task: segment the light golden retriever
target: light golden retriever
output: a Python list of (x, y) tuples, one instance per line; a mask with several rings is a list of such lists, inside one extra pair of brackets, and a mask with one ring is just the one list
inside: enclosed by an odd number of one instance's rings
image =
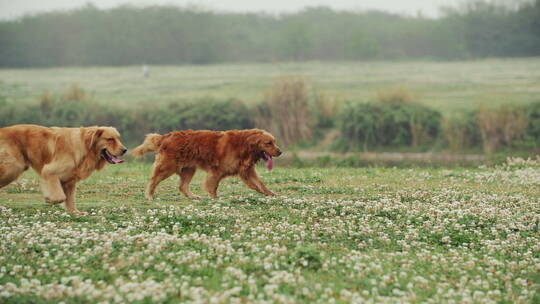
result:
[(163, 180), (175, 173), (179, 175), (181, 179), (179, 189), (184, 195), (190, 198), (199, 198), (189, 190), (190, 182), (198, 167), (208, 173), (205, 183), (205, 188), (213, 198), (217, 198), (217, 189), (221, 180), (228, 176), (239, 175), (242, 180), (248, 187), (266, 195), (274, 195), (259, 178), (255, 170), (255, 164), (261, 159), (267, 160), (268, 169), (272, 170), (273, 162), (272, 157), (277, 157), (282, 153), (276, 142), (275, 138), (268, 132), (256, 129), (248, 130), (215, 131), (203, 130), (196, 131), (192, 130), (173, 132), (164, 135), (154, 134), (148, 134), (144, 142), (133, 150), (133, 155), (139, 157), (151, 151), (157, 152), (151, 180), (146, 189), (146, 198), (152, 200), (156, 186)]
[(8, 127), (0, 128), (0, 189), (16, 179), (31, 166), (40, 175), (42, 191), (46, 202), (54, 204), (65, 202), (66, 209), (70, 212), (80, 215), (86, 214), (78, 210), (75, 205), (75, 199), (76, 183), (88, 177), (96, 170), (102, 169), (108, 162), (114, 164), (124, 162), (116, 157), (124, 154), (127, 150), (120, 141), (120, 135), (114, 127), (82, 127), (78, 128), (46, 127), (34, 125), (16, 125)]

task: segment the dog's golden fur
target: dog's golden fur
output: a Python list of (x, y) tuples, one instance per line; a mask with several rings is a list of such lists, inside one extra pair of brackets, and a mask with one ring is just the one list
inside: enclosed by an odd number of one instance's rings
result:
[(31, 166), (40, 175), (42, 191), (46, 202), (56, 204), (64, 202), (68, 211), (77, 214), (84, 214), (75, 207), (75, 197), (76, 183), (88, 177), (96, 170), (102, 169), (107, 163), (104, 148), (110, 154), (117, 156), (124, 154), (126, 149), (120, 141), (120, 135), (116, 129), (111, 127), (86, 127), (76, 128), (46, 127), (34, 125), (16, 125), (8, 127), (0, 128), (0, 189), (16, 179)]
[(239, 175), (248, 187), (266, 195), (274, 195), (259, 178), (255, 170), (256, 162), (265, 157), (264, 152), (271, 156), (279, 156), (281, 152), (274, 137), (268, 132), (257, 129), (245, 130), (216, 131), (202, 130), (196, 131), (192, 130), (173, 132), (164, 135), (154, 134), (148, 134), (144, 142), (138, 147), (133, 150), (133, 155), (139, 157), (151, 151), (157, 152), (152, 177), (146, 191), (147, 199), (152, 200), (156, 186), (163, 180), (175, 173), (179, 175), (181, 179), (179, 189), (185, 196), (192, 198), (198, 197), (189, 190), (189, 184), (197, 169), (200, 168), (208, 173), (205, 183), (205, 188), (213, 198), (217, 197), (217, 189), (221, 180), (228, 176)]

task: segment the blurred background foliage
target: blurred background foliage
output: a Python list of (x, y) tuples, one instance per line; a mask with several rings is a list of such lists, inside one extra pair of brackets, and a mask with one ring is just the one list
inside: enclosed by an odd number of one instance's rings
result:
[(469, 1), (455, 8), (444, 8), (441, 18), (411, 17), (376, 11), (337, 11), (323, 7), (308, 8), (296, 13), (273, 15), (258, 13), (241, 13), (215, 12), (201, 9), (170, 6), (136, 7), (127, 5), (103, 11), (90, 4), (80, 9), (38, 14), (0, 23), (0, 67), (76, 66), (97, 65), (111, 66), (141, 64), (207, 64), (225, 62), (260, 62), (322, 60), (328, 61), (345, 60), (374, 60), (424, 58), (451, 60), (490, 57), (540, 56), (540, 0), (535, 0), (513, 8), (482, 1)]

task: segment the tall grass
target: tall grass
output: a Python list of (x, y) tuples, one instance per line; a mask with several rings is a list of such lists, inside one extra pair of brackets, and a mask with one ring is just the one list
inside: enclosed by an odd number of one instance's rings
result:
[(533, 103), (529, 104), (526, 108), (526, 113), (528, 122), (526, 131), (528, 139), (530, 140), (536, 149), (540, 149), (540, 101)]
[(468, 112), (462, 113), (448, 117), (445, 117), (443, 121), (443, 137), (445, 146), (451, 151), (455, 152), (473, 149), (482, 146), (482, 137), (478, 125), (478, 113), (470, 111)]
[(407, 88), (403, 86), (398, 86), (394, 87), (390, 87), (378, 90), (376, 94), (376, 100), (380, 102), (391, 102), (389, 103), (396, 102), (413, 102), (414, 98), (412, 92)]
[(315, 123), (315, 127), (319, 129), (325, 129), (330, 128), (335, 126), (335, 118), (339, 113), (340, 109), (341, 101), (332, 96), (323, 93), (319, 93), (314, 96), (311, 103), (312, 107), (311, 111), (314, 117)]
[(257, 112), (256, 125), (273, 133), (283, 144), (288, 145), (297, 143), (303, 141), (308, 141), (312, 140), (313, 132), (313, 119), (310, 111), (308, 86), (306, 82), (303, 78), (291, 76), (285, 76), (277, 79), (274, 83), (273, 87), (269, 90), (265, 99), (262, 103), (257, 106)]
[(86, 92), (83, 88), (82, 89), (78, 83), (72, 83), (65, 91), (63, 95), (63, 100), (66, 101), (81, 101), (87, 98), (87, 96)]
[(45, 90), (41, 95), (39, 98), (40, 109), (42, 113), (46, 114), (50, 113), (55, 101), (55, 97), (51, 91), (49, 90)]
[(504, 105), (498, 108), (489, 108), (484, 106), (480, 107), (478, 114), (478, 120), (480, 131), (482, 137), (484, 149), (487, 153), (492, 153), (497, 151), (504, 146), (511, 146), (515, 141), (523, 138), (525, 134), (527, 123), (526, 113), (522, 107), (513, 107)]

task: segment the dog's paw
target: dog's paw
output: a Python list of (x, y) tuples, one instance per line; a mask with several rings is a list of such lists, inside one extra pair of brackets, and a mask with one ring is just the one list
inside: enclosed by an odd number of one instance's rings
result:
[(80, 216), (84, 216), (88, 215), (88, 212), (83, 212), (76, 209), (68, 211), (74, 215)]
[(51, 204), (58, 204), (62, 203), (67, 199), (64, 197), (59, 197), (55, 198), (45, 197), (45, 202)]

